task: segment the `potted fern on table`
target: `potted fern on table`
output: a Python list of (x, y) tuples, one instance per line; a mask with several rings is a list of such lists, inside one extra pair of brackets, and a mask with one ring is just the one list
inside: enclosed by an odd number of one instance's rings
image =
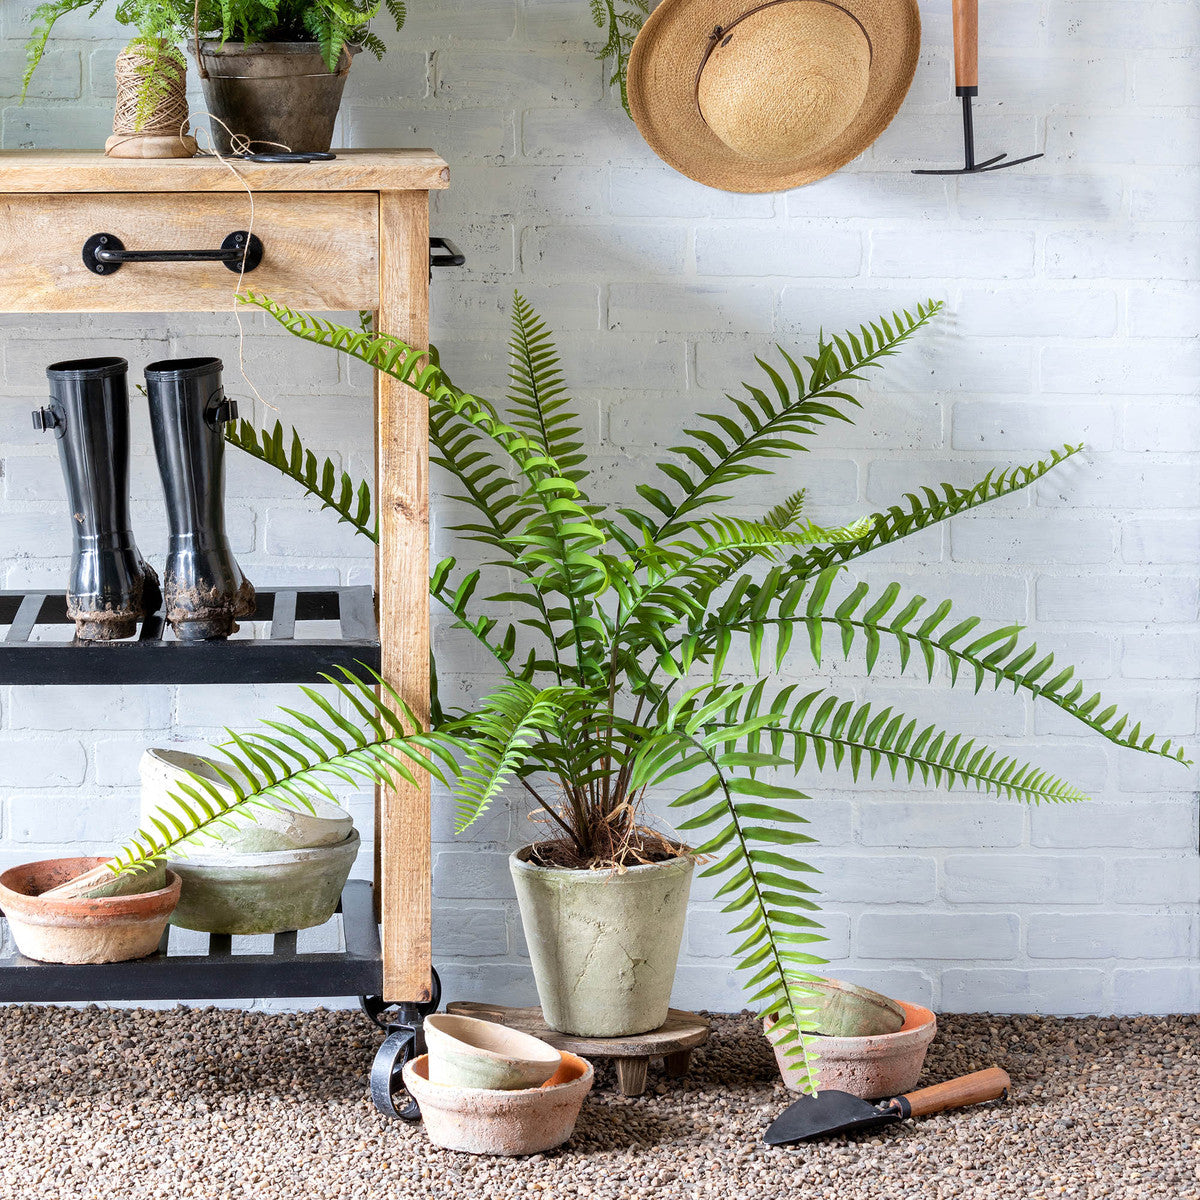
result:
[[(756, 521), (724, 514), (721, 507), (739, 481), (789, 463), (827, 422), (852, 420), (859, 403), (846, 387), (902, 348), (942, 307), (933, 301), (825, 341), (799, 362), (784, 352), (719, 413), (699, 417), (659, 467), (662, 479), (638, 486), (642, 506), (610, 508), (589, 498), (589, 476), (578, 424), (548, 331), (519, 295), (514, 302), (511, 387), (501, 406), (455, 388), (431, 351), (320, 320), (252, 295), (248, 297), (299, 337), (358, 358), (428, 397), (433, 461), (449, 473), (472, 516), (455, 530), (511, 575), (515, 585), (477, 600), (483, 570), (445, 558), (431, 574), (430, 598), (492, 658), (503, 682), (467, 709), (445, 710), (434, 698), (432, 728), (424, 731), (398, 694), (377, 680), (348, 674), (334, 682), (344, 710), (310, 688), (313, 713), (287, 712), (258, 731), (235, 735), (224, 751), (246, 779), (230, 779), (231, 799), (198, 780), (188, 796), (200, 825), (222, 819), (231, 804), (291, 803), (326, 779), (384, 781), (426, 770), (454, 789), (459, 831), (472, 824), (517, 779), (550, 829), (550, 836), (518, 852), (513, 863), (540, 994), (553, 1024), (577, 1021), (572, 996), (591, 988), (570, 931), (581, 910), (551, 915), (533, 890), (560, 887), (619, 897), (651, 876), (668, 878), (650, 905), (618, 900), (628, 915), (645, 906), (650, 928), (641, 933), (591, 912), (584, 957), (604, 963), (604, 1002), (625, 1016), (650, 1009), (617, 994), (657, 988), (661, 1013), (674, 970), (691, 863), (702, 863), (741, 941), (735, 955), (753, 1003), (775, 1018), (774, 1033), (807, 1089), (817, 1084), (803, 1035), (822, 941), (813, 871), (803, 860), (806, 797), (793, 784), (800, 765), (981, 790), (1033, 803), (1083, 800), (1073, 785), (961, 735), (950, 735), (894, 709), (842, 698), (825, 687), (777, 686), (774, 674), (805, 654), (818, 668), (830, 651), (847, 655), (861, 648), (870, 673), (885, 643), (897, 649), (900, 668), (931, 678), (943, 662), (955, 683), (1009, 685), (1054, 705), (1119, 746), (1183, 761), (1183, 751), (1140, 729), (1009, 624), (987, 629), (893, 583), (874, 590), (851, 573), (870, 552), (1031, 485), (1079, 449), (1069, 446), (1032, 465), (990, 472), (974, 487), (926, 489), (846, 527), (821, 528), (804, 517), (804, 491), (794, 491)], [(244, 422), (230, 436), (244, 449), (284, 470), (368, 537), (376, 537), (368, 493), (276, 431), (259, 434)], [(160, 859), (176, 830), (146, 830), (116, 861), (122, 871)], [(643, 807), (650, 796), (665, 797), (680, 818), (674, 830), (653, 829)], [(754, 677), (740, 679), (726, 665), (736, 644), (747, 647)]]

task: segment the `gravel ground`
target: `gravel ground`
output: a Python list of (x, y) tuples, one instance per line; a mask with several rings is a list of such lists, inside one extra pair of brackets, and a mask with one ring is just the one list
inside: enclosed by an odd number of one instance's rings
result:
[(1200, 1199), (1200, 1122), (1198, 1118), (1200, 1020), (1194, 1017), (1116, 1019), (944, 1016), (922, 1082), (932, 1082), (994, 1064), (1007, 1068), (1016, 1090), (1010, 1102), (911, 1121), (871, 1135), (769, 1151), (759, 1141), (764, 1126), (788, 1102), (765, 1043), (747, 1014), (714, 1019), (714, 1036), (684, 1080), (668, 1081), (652, 1071), (650, 1094), (637, 1099), (620, 1098), (604, 1066), (567, 1149), (525, 1160), (476, 1159), (433, 1149), (419, 1128), (377, 1117), (364, 1091), (368, 1067), (380, 1038), (363, 1017), (351, 1011), (272, 1015), (225, 1010), (118, 1011), (15, 1006), (0, 1010), (0, 1196), (5, 1200), (149, 1200), (273, 1198), (284, 1200), (523, 1198), (530, 1200), (657, 1198), (916, 1200), (1072, 1197)]

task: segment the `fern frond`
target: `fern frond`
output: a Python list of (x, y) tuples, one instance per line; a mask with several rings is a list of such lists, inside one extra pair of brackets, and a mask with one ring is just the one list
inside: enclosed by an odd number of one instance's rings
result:
[(820, 665), (824, 630), (837, 630), (844, 656), (860, 641), (864, 644), (868, 672), (874, 667), (883, 636), (898, 646), (902, 671), (908, 667), (914, 649), (919, 651), (927, 679), (931, 680), (940, 658), (948, 663), (952, 684), (962, 673), (972, 679), (976, 693), (989, 679), (997, 690), (1005, 682), (1050, 702), (1115, 744), (1187, 763), (1184, 751), (1170, 740), (1142, 733), (1140, 723), (1134, 723), (1113, 704), (1107, 704), (1099, 692), (1087, 695), (1072, 666), (1058, 667), (1052, 652), (1041, 656), (1036, 643), (1022, 643), (1023, 626), (1012, 624), (977, 633), (981, 618), (951, 619), (953, 604), (946, 599), (929, 610), (929, 601), (918, 595), (903, 600), (901, 585), (892, 582), (877, 595), (861, 581), (829, 611), (835, 568), (829, 568), (817, 578), (802, 619), (808, 630), (810, 647), (815, 662)]
[(582, 432), (565, 387), (559, 358), (549, 329), (518, 291), (513, 297), (512, 336), (510, 342), (511, 364), (507, 405), (513, 425), (538, 438), (558, 464), (564, 476), (579, 486), (586, 478), (588, 472), (580, 467), (586, 460), (582, 450)]
[(513, 681), (487, 698), (463, 724), (464, 734), (462, 744), (469, 764), (460, 777), (456, 793), (455, 833), (461, 833), (488, 809), (507, 781), (515, 777), (530, 745), (540, 735), (554, 732), (564, 711), (566, 701), (572, 694), (572, 689), (552, 688), (540, 690), (521, 681)]
[(674, 497), (649, 484), (640, 485), (637, 492), (663, 516), (654, 530), (654, 540), (670, 539), (679, 521), (703, 503), (711, 504), (731, 498), (718, 492), (747, 477), (772, 473), (767, 463), (806, 449), (804, 440), (829, 420), (853, 421), (844, 409), (861, 406), (858, 400), (842, 389), (849, 382), (862, 379), (864, 371), (879, 366), (940, 311), (943, 303), (932, 300), (917, 306), (915, 316), (905, 311), (861, 331), (861, 337), (850, 334), (820, 343), (816, 355), (804, 359), (809, 369), (807, 379), (801, 366), (781, 348), (788, 378), (762, 358), (756, 360), (769, 380), (769, 389), (745, 384), (747, 398), (727, 397), (736, 413), (698, 414), (707, 427), (684, 430), (689, 441), (670, 450), (688, 461), (690, 469), (668, 461), (657, 465), (678, 494)]
[(659, 732), (638, 750), (632, 778), (633, 787), (661, 786), (685, 769), (704, 768), (706, 778), (670, 803), (673, 808), (704, 810), (677, 825), (680, 832), (704, 836), (694, 854), (714, 859), (699, 875), (723, 881), (714, 896), (727, 900), (721, 912), (731, 914), (731, 932), (743, 938), (734, 953), (737, 970), (747, 974), (745, 985), (761, 1017), (773, 1017), (773, 1034), (797, 1069), (803, 1090), (816, 1093), (816, 1052), (805, 1032), (817, 1003), (809, 985), (819, 978), (811, 972), (827, 960), (802, 948), (826, 940), (816, 917), (815, 888), (804, 878), (816, 870), (795, 856), (795, 848), (815, 840), (795, 827), (807, 822), (789, 806), (809, 798), (794, 788), (763, 783), (753, 776), (756, 769), (786, 765), (782, 756), (740, 749), (741, 740), (764, 723), (751, 718), (737, 726), (718, 729), (709, 727), (713, 714), (737, 708), (748, 690), (744, 686), (693, 690), (666, 715)]
[(22, 76), (20, 96), (20, 103), (24, 102), (32, 76), (42, 59), (48, 40), (57, 21), (69, 13), (84, 8), (91, 8), (91, 16), (102, 7), (103, 0), (48, 0), (48, 2), (37, 5), (30, 14), (30, 19), (33, 23), (33, 30), (26, 46), (26, 66)]
[(227, 442), (292, 479), (326, 508), (338, 513), (339, 522), (348, 523), (359, 533), (378, 544), (379, 536), (370, 485), (363, 479), (356, 484), (345, 470), (339, 473), (330, 458), (319, 464), (314, 452), (306, 449), (294, 427), (286, 439), (281, 421), (276, 421), (273, 429), (257, 431), (247, 420), (242, 420), (225, 425), (225, 435)]
[(257, 809), (301, 806), (306, 790), (333, 797), (326, 778), (358, 786), (363, 782), (391, 786), (395, 777), (415, 783), (414, 770), (429, 773), (445, 784), (461, 770), (450, 750), (461, 748), (454, 731), (423, 732), (418, 718), (393, 689), (372, 671), (372, 680), (365, 680), (342, 668), (341, 677), (322, 676), (365, 722), (361, 728), (338, 714), (329, 701), (311, 689), (304, 690), (317, 709), (317, 715), (287, 708), (281, 710), (290, 720), (264, 720), (263, 730), (243, 735), (227, 729), (230, 741), (216, 748), (233, 769), (223, 777), (232, 795), (231, 799), (202, 776), (195, 776), (170, 795), (189, 819), (139, 830), (108, 864), (115, 873), (148, 869), (185, 841), (228, 824), (234, 815), (255, 819)]
[(592, 17), (597, 27), (606, 31), (606, 42), (595, 58), (610, 63), (608, 83), (618, 83), (623, 108), (630, 115), (626, 78), (629, 53), (636, 37), (650, 12), (650, 0), (629, 0), (623, 5), (613, 0), (589, 0)]
[(510, 533), (507, 540), (516, 548), (518, 561), (534, 569), (528, 577), (536, 586), (583, 595), (603, 589), (606, 577), (604, 565), (594, 554), (609, 537), (579, 501), (579, 491), (540, 441), (503, 421), (490, 403), (453, 386), (428, 350), (415, 348), (389, 335), (359, 332), (289, 309), (253, 292), (238, 295), (237, 302), (259, 306), (295, 335), (307, 341), (337, 349), (388, 374), (427, 397), (431, 403), (473, 424), (512, 459), (527, 483), (524, 495), (533, 511), (524, 528)]
[(791, 573), (795, 578), (807, 578), (830, 566), (848, 562), (956, 516), (1027, 488), (1065, 461), (1083, 450), (1082, 443), (1051, 450), (1048, 457), (1030, 465), (1020, 465), (997, 471), (991, 471), (970, 489), (960, 489), (944, 482), (936, 488), (922, 487), (920, 496), (907, 492), (903, 498), (906, 508), (898, 504), (869, 517), (870, 526), (860, 539), (816, 550), (793, 561)]

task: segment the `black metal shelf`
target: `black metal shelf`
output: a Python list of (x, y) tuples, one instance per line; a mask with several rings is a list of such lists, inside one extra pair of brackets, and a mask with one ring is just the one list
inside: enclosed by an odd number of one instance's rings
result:
[(12, 950), (0, 955), (0, 1002), (50, 1002), (182, 1000), (353, 996), (378, 997), (383, 989), (380, 941), (373, 906), (372, 885), (366, 880), (349, 880), (340, 899), (342, 951), (299, 952), (296, 932), (275, 934), (272, 953), (233, 954), (232, 939), (225, 935), (210, 935), (207, 954), (170, 953), (171, 935), (181, 933), (168, 925), (157, 953), (143, 959), (118, 963), (79, 965), (48, 964), (28, 959)]
[[(233, 684), (308, 682), (340, 666), (361, 670), (360, 664), (379, 670), (380, 645), (371, 586), (325, 589), (281, 589), (257, 592), (257, 614), (242, 622), (243, 630), (264, 622), (266, 635), (184, 645), (171, 639), (161, 611), (143, 621), (137, 637), (107, 644), (54, 639), (54, 628), (71, 624), (62, 593), (0, 591), (0, 684), (53, 685), (156, 683), (161, 684)], [(338, 636), (296, 637), (298, 622), (338, 622)]]

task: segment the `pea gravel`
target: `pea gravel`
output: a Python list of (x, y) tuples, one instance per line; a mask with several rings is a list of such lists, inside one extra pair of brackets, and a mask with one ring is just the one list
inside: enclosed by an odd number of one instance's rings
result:
[(303, 1200), (436, 1197), (440, 1200), (624, 1200), (630, 1198), (917, 1200), (1070, 1197), (1200, 1199), (1200, 1019), (1188, 1017), (1126, 1019), (946, 1016), (928, 1058), (923, 1083), (998, 1064), (1010, 1071), (1016, 1091), (1010, 1102), (907, 1122), (878, 1134), (769, 1151), (758, 1140), (766, 1124), (788, 1101), (765, 1044), (748, 1014), (716, 1017), (710, 1045), (697, 1053), (688, 1078), (668, 1081), (652, 1069), (650, 1094), (627, 1100), (614, 1091), (611, 1067), (602, 1067), (569, 1147), (525, 1160), (471, 1158), (433, 1149), (419, 1128), (377, 1117), (366, 1095), (367, 1070), (380, 1037), (361, 1015), (348, 1011), (269, 1014), (214, 1009), (116, 1010), (15, 1006), (0, 1010), (0, 1196), (5, 1200), (154, 1200), (272, 1198)]

